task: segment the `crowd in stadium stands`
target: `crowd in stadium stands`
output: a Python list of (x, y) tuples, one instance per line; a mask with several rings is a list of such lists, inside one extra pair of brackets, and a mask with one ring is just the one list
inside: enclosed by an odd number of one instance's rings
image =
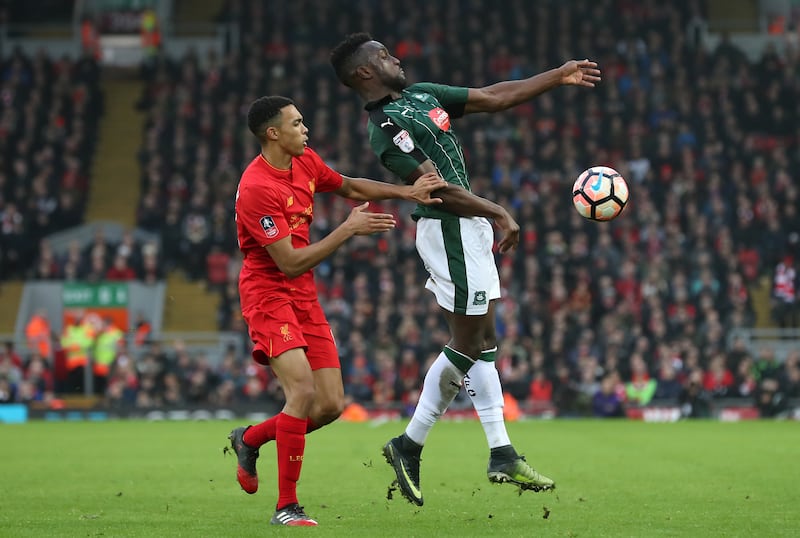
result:
[(37, 257), (40, 240), (50, 233), (80, 224), (83, 220), (91, 164), (97, 139), (97, 127), (103, 104), (99, 84), (99, 68), (95, 59), (87, 55), (77, 59), (51, 58), (41, 51), (30, 58), (17, 49), (3, 56), (0, 66), (0, 279), (32, 277), (32, 266)]
[(165, 273), (157, 240), (142, 242), (137, 240), (132, 230), (125, 231), (120, 241), (115, 242), (107, 238), (102, 228), (97, 228), (90, 242), (84, 246), (77, 240), (71, 240), (62, 254), (56, 253), (48, 239), (40, 240), (38, 256), (35, 263), (28, 273), (28, 278), (32, 280), (57, 280), (91, 282), (112, 281), (140, 281), (146, 283), (154, 283), (164, 279)]
[[(556, 89), (511, 112), (458, 118), (453, 126), (463, 142), (474, 191), (511, 208), (523, 231), (517, 253), (498, 257), (504, 297), (497, 304), (498, 367), (506, 392), (530, 408), (555, 406), (559, 413), (618, 417), (628, 407), (658, 402), (678, 403), (686, 416), (706, 416), (714, 399), (740, 396), (771, 417), (785, 409), (787, 399), (800, 397), (800, 352), (781, 357), (768, 347), (752, 353), (735, 336), (735, 329), (755, 324), (751, 289), (765, 278), (772, 282), (772, 322), (783, 327), (799, 326), (800, 215), (795, 170), (800, 169), (800, 47), (788, 38), (784, 50), (769, 48), (754, 62), (725, 38), (710, 52), (699, 46), (704, 1), (677, 3), (647, 1), (502, 2), (487, 13), (474, 1), (417, 2), (417, 10), (391, 2), (292, 2), (275, 9), (258, 0), (229, 0), (226, 17), (240, 24), (241, 44), (225, 55), (190, 53), (178, 59), (159, 56), (142, 68), (146, 88), (139, 105), (148, 120), (139, 158), (142, 166), (138, 226), (160, 235), (164, 270), (183, 270), (191, 279), (205, 280), (221, 294), (219, 329), (244, 332), (237, 295), (239, 258), (232, 209), (239, 174), (258, 150), (244, 119), (249, 102), (264, 94), (284, 94), (296, 100), (310, 130), (310, 143), (337, 171), (392, 181), (368, 147), (362, 105), (335, 78), (327, 60), (330, 48), (349, 31), (369, 30), (401, 60), (408, 78), (477, 87), (546, 70), (570, 58), (592, 58), (602, 66), (603, 82), (595, 89)], [(399, 214), (398, 229), (387, 235), (354, 238), (316, 269), (319, 292), (339, 346), (346, 392), (355, 401), (380, 405), (392, 401), (413, 407), (426, 367), (450, 337), (435, 302), (423, 286), (426, 275), (414, 248), (414, 227), (405, 204), (385, 201), (372, 208)], [(230, 350), (220, 361), (189, 353), (182, 344), (122, 352), (111, 369), (106, 398), (115, 406), (280, 400), (280, 390), (270, 373)], [(618, 169), (630, 183), (631, 203), (616, 221), (600, 224), (585, 221), (572, 209), (569, 188), (580, 171), (597, 163)], [(347, 217), (350, 207), (343, 199), (317, 196), (311, 240), (321, 238)]]

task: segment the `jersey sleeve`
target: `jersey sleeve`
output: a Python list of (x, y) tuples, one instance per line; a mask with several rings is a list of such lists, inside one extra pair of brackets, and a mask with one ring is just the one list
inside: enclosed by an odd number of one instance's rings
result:
[(236, 216), (237, 222), (260, 246), (266, 246), (286, 237), (291, 233), (284, 212), (281, 201), (284, 200), (274, 190), (267, 187), (250, 185), (237, 194), (236, 209)]
[(380, 160), (383, 166), (404, 180), (422, 163), (428, 159), (427, 155), (419, 148), (410, 133), (402, 127), (384, 122), (383, 127), (376, 125), (371, 112), (368, 127), (369, 142), (373, 150)]
[(426, 82), (414, 84), (407, 89), (410, 91), (417, 91), (427, 93), (433, 95), (438, 101), (451, 118), (458, 118), (464, 115), (465, 106), (467, 102), (469, 89), (465, 87), (451, 86)]

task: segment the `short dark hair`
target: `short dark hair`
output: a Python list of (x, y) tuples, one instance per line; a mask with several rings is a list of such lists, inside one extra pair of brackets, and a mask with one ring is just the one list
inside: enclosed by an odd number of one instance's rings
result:
[(262, 143), (265, 139), (267, 127), (272, 123), (277, 123), (272, 120), (279, 119), (281, 109), (294, 103), (290, 98), (279, 96), (264, 96), (255, 100), (250, 106), (247, 117), (248, 126), (251, 131)]
[(363, 32), (349, 34), (346, 38), (333, 48), (330, 57), (330, 61), (340, 81), (347, 86), (352, 86), (352, 78), (358, 63), (358, 59), (356, 53), (363, 44), (373, 40), (370, 34)]

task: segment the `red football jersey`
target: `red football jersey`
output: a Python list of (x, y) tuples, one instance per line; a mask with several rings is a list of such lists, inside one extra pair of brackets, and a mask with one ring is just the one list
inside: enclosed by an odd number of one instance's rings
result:
[(341, 175), (327, 166), (313, 150), (306, 148), (303, 155), (292, 159), (291, 170), (276, 169), (260, 155), (254, 158), (243, 173), (238, 186), (235, 203), (238, 243), (244, 257), (239, 283), (242, 310), (246, 311), (265, 299), (272, 300), (286, 299), (301, 300), (313, 300), (317, 298), (312, 270), (290, 280), (278, 267), (264, 247), (290, 235), (294, 248), (303, 248), (309, 244), (309, 226), (313, 219), (313, 197), (315, 192), (329, 192), (340, 188), (343, 180)]

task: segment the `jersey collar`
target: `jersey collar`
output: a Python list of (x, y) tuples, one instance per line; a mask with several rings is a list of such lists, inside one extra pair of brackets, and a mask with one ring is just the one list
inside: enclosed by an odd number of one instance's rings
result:
[(366, 103), (365, 110), (370, 111), (376, 109), (381, 108), (387, 104), (391, 103), (393, 100), (390, 94), (380, 99), (372, 101)]

